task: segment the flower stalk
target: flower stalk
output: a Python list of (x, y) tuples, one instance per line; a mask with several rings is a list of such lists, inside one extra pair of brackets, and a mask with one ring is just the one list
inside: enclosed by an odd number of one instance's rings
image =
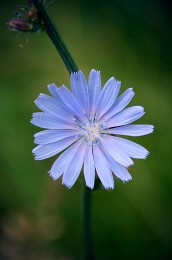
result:
[(91, 219), (91, 200), (92, 190), (89, 188), (85, 186), (84, 185), (83, 200), (84, 204), (83, 213), (84, 233), (84, 237), (85, 241), (84, 246), (85, 244), (85, 260), (94, 260), (94, 253), (93, 249), (92, 236)]
[(33, 0), (34, 6), (36, 7), (38, 16), (42, 21), (44, 25), (44, 29), (54, 45), (59, 53), (69, 73), (70, 74), (78, 71), (78, 68), (76, 64), (68, 50), (63, 41), (62, 38), (55, 25), (49, 16), (46, 10), (45, 6), (42, 1), (37, 0)]

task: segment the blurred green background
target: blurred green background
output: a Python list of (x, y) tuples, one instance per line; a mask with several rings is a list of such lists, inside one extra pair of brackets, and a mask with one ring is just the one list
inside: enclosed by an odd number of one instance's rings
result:
[[(172, 188), (171, 155), (172, 125), (171, 111), (172, 53), (171, 11), (172, 3), (166, 0), (137, 1), (117, 0), (87, 0), (77, 1), (57, 0), (48, 6), (48, 11), (58, 27), (78, 66), (87, 76), (92, 68), (100, 70), (104, 84), (111, 75), (122, 81), (122, 91), (132, 86), (136, 93), (131, 105), (143, 105), (147, 114), (137, 122), (155, 124), (155, 133), (149, 136), (134, 138), (135, 141), (143, 145), (151, 152), (146, 161), (140, 160), (135, 160), (135, 165), (131, 169), (133, 180), (125, 185), (117, 179), (114, 191), (101, 190), (93, 192), (92, 218), (93, 228), (93, 238), (97, 259), (172, 259)], [(38, 111), (33, 102), (40, 92), (47, 93), (47, 84), (54, 82), (58, 85), (65, 84), (69, 87), (69, 75), (56, 50), (45, 33), (35, 34), (30, 35), (26, 34), (16, 38), (17, 33), (9, 30), (6, 24), (8, 20), (14, 16), (18, 4), (27, 4), (26, 1), (1, 1), (0, 6), (1, 17), (0, 40), (1, 69), (0, 76), (0, 115), (1, 121), (0, 134), (1, 138), (0, 153), (0, 259), (4, 260), (75, 259), (83, 259), (82, 206), (82, 193), (84, 182), (82, 175), (73, 188), (69, 190), (61, 185), (61, 180), (54, 182), (47, 173), (56, 157), (42, 161), (34, 161), (32, 154), (33, 145), (33, 134), (40, 130), (29, 123), (33, 112)]]

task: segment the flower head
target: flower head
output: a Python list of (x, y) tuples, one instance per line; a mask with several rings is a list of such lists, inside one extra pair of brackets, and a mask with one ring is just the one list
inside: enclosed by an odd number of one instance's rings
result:
[(36, 160), (46, 159), (63, 151), (54, 163), (50, 171), (50, 175), (56, 180), (62, 175), (62, 183), (70, 188), (76, 181), (83, 167), (84, 174), (86, 185), (92, 189), (94, 187), (95, 175), (97, 174), (102, 183), (105, 188), (114, 188), (114, 181), (113, 174), (119, 178), (124, 182), (130, 180), (131, 176), (127, 169), (130, 165), (134, 164), (132, 158), (145, 159), (149, 152), (145, 148), (133, 142), (117, 136), (119, 135), (140, 136), (153, 132), (153, 125), (130, 124), (144, 115), (144, 109), (140, 106), (134, 106), (125, 108), (135, 95), (131, 87), (118, 97), (121, 83), (114, 78), (110, 78), (102, 89), (101, 82), (100, 72), (95, 70), (91, 70), (87, 83), (83, 73), (80, 71), (71, 74), (70, 85), (71, 83), (71, 92), (66, 86), (57, 87), (54, 83), (47, 86), (52, 97), (41, 93), (34, 103), (43, 111), (34, 113), (31, 123), (39, 127), (46, 129), (35, 134), (35, 144), (39, 145), (33, 151)]
[(15, 17), (9, 20), (8, 25), (11, 30), (23, 32), (39, 32), (43, 30), (44, 30), (44, 26), (38, 15), (37, 11), (34, 5), (32, 0), (29, 0), (28, 3), (30, 5), (26, 6), (20, 5), (19, 7), (19, 11), (17, 12), (16, 13)]

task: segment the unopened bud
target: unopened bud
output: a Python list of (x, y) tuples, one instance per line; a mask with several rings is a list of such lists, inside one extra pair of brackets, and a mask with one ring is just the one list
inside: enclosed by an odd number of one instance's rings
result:
[(23, 32), (39, 32), (44, 30), (44, 25), (41, 19), (38, 17), (36, 8), (35, 7), (32, 0), (29, 1), (29, 7), (21, 5), (19, 5), (19, 10), (20, 11), (16, 12), (16, 17), (11, 19), (8, 23), (10, 29)]
[(12, 18), (9, 22), (8, 24), (10, 29), (24, 32), (29, 31), (31, 31), (33, 27), (31, 23), (27, 22), (24, 18)]

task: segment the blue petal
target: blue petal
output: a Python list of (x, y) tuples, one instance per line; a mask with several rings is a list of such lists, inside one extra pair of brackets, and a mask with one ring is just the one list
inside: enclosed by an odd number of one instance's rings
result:
[(65, 168), (70, 162), (74, 155), (75, 154), (77, 153), (80, 146), (83, 142), (83, 141), (84, 140), (80, 139), (63, 152), (57, 159), (54, 163), (50, 171), (50, 176), (55, 180), (59, 178), (63, 173)]
[(102, 150), (104, 154), (106, 153), (112, 156), (114, 160), (115, 160), (119, 163), (126, 167), (130, 166), (130, 165), (134, 164), (130, 157), (126, 153), (121, 150), (119, 146), (117, 146), (113, 136), (104, 135), (98, 140), (100, 141), (99, 146), (101, 150)]
[(89, 103), (88, 96), (88, 88), (84, 74), (80, 71), (79, 71), (71, 74), (70, 80), (70, 84), (72, 89), (72, 92), (75, 97), (77, 101), (80, 105), (85, 113), (88, 113), (88, 101)]
[(87, 186), (92, 189), (94, 188), (95, 174), (95, 169), (93, 155), (92, 150), (92, 146), (87, 146), (86, 153), (85, 151), (84, 166), (84, 177), (85, 175), (86, 186)]
[(34, 143), (37, 144), (46, 144), (58, 141), (67, 137), (75, 136), (79, 135), (80, 132), (76, 130), (66, 130), (62, 129), (64, 130), (46, 130), (39, 132), (34, 135), (35, 138)]
[(63, 184), (69, 188), (71, 188), (73, 186), (77, 179), (82, 169), (85, 154), (86, 146), (84, 142), (78, 149), (76, 153), (72, 156), (69, 162), (66, 166), (64, 170), (64, 172), (62, 180), (62, 184)]
[(152, 133), (154, 128), (154, 126), (152, 125), (141, 124), (136, 125), (132, 124), (134, 125), (127, 125), (114, 128), (108, 129), (106, 132), (109, 134), (111, 134), (126, 135), (131, 136), (141, 136)]
[(125, 125), (137, 120), (138, 119), (143, 116), (145, 112), (144, 113), (144, 108), (140, 106), (134, 106), (127, 108), (118, 113), (107, 121), (106, 124), (106, 128), (114, 127), (119, 126)]
[(111, 188), (112, 190), (114, 187), (114, 181), (112, 173), (110, 168), (104, 156), (97, 145), (95, 146), (93, 146), (93, 151), (95, 166), (97, 174), (101, 181), (104, 187), (107, 189)]
[(121, 150), (128, 154), (130, 157), (134, 158), (145, 159), (149, 153), (145, 148), (140, 145), (128, 140), (122, 138), (116, 137), (112, 137), (113, 139), (114, 145), (118, 146)]
[(55, 115), (57, 116), (47, 113), (41, 112), (37, 112), (33, 114), (33, 117), (31, 121), (32, 124), (42, 128), (55, 129), (77, 129), (75, 125), (75, 122), (73, 118), (61, 118), (61, 116), (59, 115)]
[(96, 118), (99, 119), (109, 110), (114, 103), (118, 95), (120, 88), (121, 82), (117, 81), (112, 77), (107, 81), (100, 94), (98, 103), (96, 113)]
[(61, 101), (58, 95), (58, 87), (53, 83), (48, 85), (48, 89), (52, 96), (59, 101)]
[(40, 108), (42, 111), (47, 112), (56, 115), (61, 115), (63, 117), (70, 117), (73, 115), (65, 108), (60, 99), (58, 100), (47, 95), (41, 93), (37, 99), (36, 98), (35, 103), (39, 109)]
[(100, 71), (97, 71), (93, 69), (90, 73), (89, 75), (88, 82), (89, 99), (89, 109), (91, 117), (94, 117), (97, 104), (101, 90), (101, 80)]
[(125, 167), (120, 164), (113, 159), (112, 156), (108, 155), (110, 154), (105, 153), (104, 155), (106, 158), (109, 164), (111, 169), (116, 176), (124, 182), (131, 180), (132, 178), (130, 174)]
[(34, 148), (32, 152), (34, 153), (36, 161), (37, 160), (42, 160), (51, 157), (60, 152), (76, 141), (78, 139), (75, 137), (69, 137), (64, 139), (63, 139), (53, 143), (43, 145), (39, 145), (35, 148)]
[(133, 89), (132, 88), (128, 88), (126, 91), (117, 98), (115, 103), (114, 104), (107, 112), (103, 117), (102, 120), (106, 120), (106, 121), (110, 118), (112, 117), (119, 112), (124, 108), (126, 107), (133, 97), (134, 95)]
[(86, 115), (83, 113), (81, 108), (79, 104), (71, 92), (64, 86), (60, 87), (62, 88), (58, 88), (58, 94), (60, 98), (67, 108), (75, 114), (77, 118), (78, 117), (81, 121), (87, 120), (85, 121), (88, 121)]

